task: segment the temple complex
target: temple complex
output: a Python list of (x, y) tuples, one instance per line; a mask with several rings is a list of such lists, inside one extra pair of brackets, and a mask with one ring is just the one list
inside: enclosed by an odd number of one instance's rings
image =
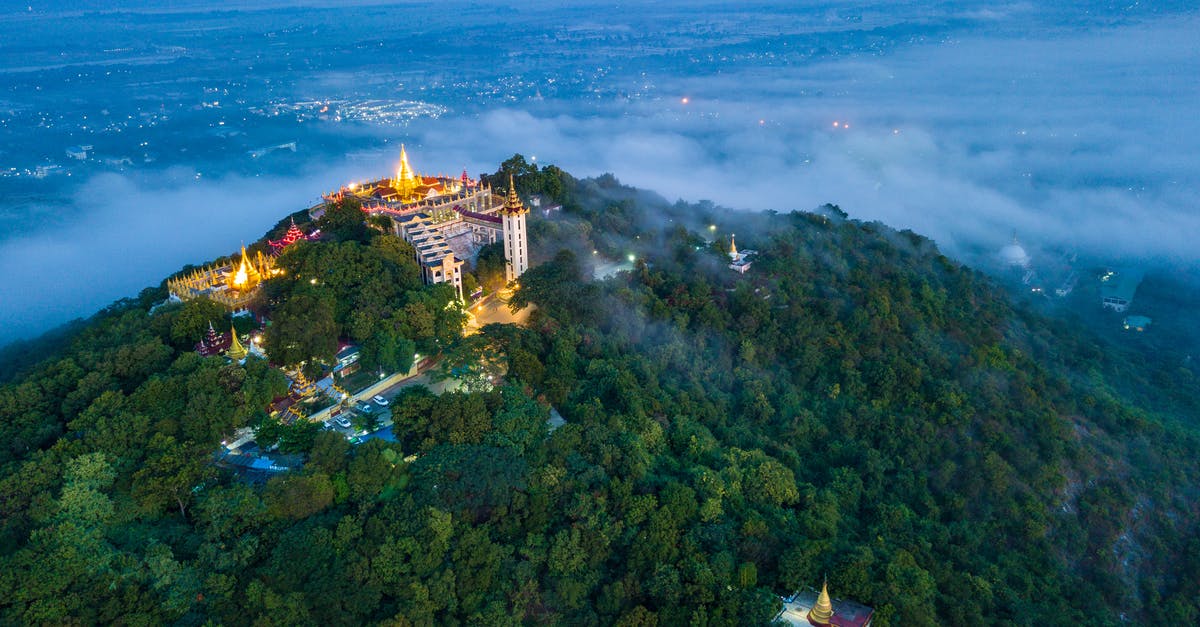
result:
[(459, 177), (441, 175), (433, 176), (418, 174), (409, 163), (406, 150), (402, 145), (399, 165), (396, 175), (362, 184), (352, 184), (325, 196), (326, 204), (352, 197), (360, 201), (364, 212), (369, 215), (386, 215), (392, 218), (396, 233), (415, 248), (423, 279), (428, 284), (451, 283), (462, 299), (462, 267), (467, 259), (476, 257), (481, 246), (501, 240), (505, 243), (506, 279), (513, 282), (528, 266), (528, 248), (525, 216), (528, 212), (517, 196), (511, 178), (507, 198), (495, 194), (487, 184), (470, 178), (465, 170)]
[(810, 589), (798, 591), (789, 596), (781, 598), (783, 608), (776, 620), (787, 624), (804, 627), (870, 627), (874, 609), (855, 602), (832, 598), (827, 590), (827, 583), (823, 583), (820, 593)]
[(256, 294), (263, 280), (277, 274), (272, 257), (266, 256), (260, 251), (252, 257), (243, 246), (239, 260), (225, 265), (206, 267), (168, 279), (167, 286), (172, 300), (185, 301), (200, 297), (206, 297), (223, 305), (231, 311), (245, 310)]

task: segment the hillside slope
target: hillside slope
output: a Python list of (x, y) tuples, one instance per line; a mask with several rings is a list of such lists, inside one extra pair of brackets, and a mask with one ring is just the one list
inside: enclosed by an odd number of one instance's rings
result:
[[(728, 214), (710, 206), (671, 205), (605, 178), (580, 182), (553, 168), (517, 168), (521, 191), (549, 193), (564, 211), (529, 223), (540, 263), (523, 276), (513, 305), (536, 304), (528, 329), (495, 325), (445, 348), (446, 367), (473, 384), (465, 391), (436, 396), (418, 389), (395, 400), (397, 443), (373, 440), (355, 447), (331, 432), (309, 443), (305, 468), (255, 487), (214, 471), (203, 456), (231, 425), (246, 424), (280, 386), (277, 372), (254, 360), (241, 367), (187, 353), (171, 340), (172, 312), (150, 315), (144, 303), (132, 301), (93, 322), (64, 353), (0, 390), (6, 448), (0, 490), (0, 586), (14, 593), (0, 601), (0, 622), (148, 622), (252, 624), (752, 624), (770, 621), (778, 594), (828, 579), (831, 591), (875, 607), (877, 625), (1119, 623), (1122, 619), (1184, 625), (1200, 620), (1200, 542), (1197, 538), (1200, 444), (1186, 403), (1152, 412), (1129, 403), (1109, 382), (1122, 366), (1071, 329), (1014, 306), (984, 276), (952, 262), (920, 236), (851, 220), (832, 206), (815, 213)], [(633, 268), (603, 282), (587, 278), (594, 258), (633, 256)], [(760, 251), (747, 275), (726, 268), (729, 231), (742, 247)], [(546, 424), (552, 406), (567, 422), (552, 432)]]

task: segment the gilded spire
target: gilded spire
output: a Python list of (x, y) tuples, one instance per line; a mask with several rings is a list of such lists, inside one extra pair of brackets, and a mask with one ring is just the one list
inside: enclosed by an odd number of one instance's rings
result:
[(736, 260), (738, 253), (735, 240), (735, 235), (731, 233), (731, 248), (729, 253), (730, 257)]
[(415, 192), (417, 185), (417, 177), (409, 163), (405, 146), (402, 143), (401, 152), (401, 159), (394, 187), (403, 201), (411, 200)]
[(830, 625), (833, 612), (831, 601), (827, 589), (827, 582), (823, 582), (823, 586), (814, 606), (810, 611), (808, 617), (809, 621), (816, 625)]
[[(234, 289), (244, 291), (255, 287), (264, 279), (262, 264), (256, 264), (248, 254), (244, 244), (241, 246), (241, 258), (236, 267), (233, 274), (228, 280), (228, 285)], [(261, 250), (259, 254), (261, 257)]]
[(521, 202), (517, 194), (515, 187), (514, 179), (512, 174), (510, 174), (509, 188), (505, 204), (502, 211), (509, 215), (519, 215), (527, 212), (527, 210)]
[(402, 144), (400, 159), (400, 167), (397, 178), (401, 180), (407, 180), (413, 178), (413, 172), (409, 164), (406, 151), (405, 145)]
[(245, 358), (248, 353), (247, 349), (240, 343), (236, 329), (231, 326), (231, 343), (226, 352), (227, 357), (234, 361), (238, 361)]

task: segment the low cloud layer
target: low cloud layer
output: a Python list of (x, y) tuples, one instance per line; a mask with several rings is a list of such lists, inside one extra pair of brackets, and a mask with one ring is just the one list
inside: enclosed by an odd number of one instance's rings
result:
[[(1153, 258), (1197, 267), (1200, 251), (1193, 241), (1200, 232), (1200, 177), (1194, 147), (1200, 144), (1200, 120), (1193, 111), (1200, 98), (1200, 20), (1188, 17), (1033, 40), (990, 36), (918, 45), (887, 56), (864, 55), (804, 66), (763, 68), (695, 77), (655, 77), (657, 98), (588, 105), (588, 114), (579, 114), (579, 103), (544, 101), (413, 124), (399, 140), (408, 141), (415, 164), (426, 171), (489, 170), (516, 151), (583, 176), (611, 172), (627, 183), (658, 191), (668, 198), (707, 199), (735, 209), (809, 209), (827, 201), (839, 204), (853, 216), (916, 230), (935, 239), (943, 249), (968, 261), (998, 247), (1016, 231), (1024, 241), (1112, 258)], [(256, 237), (285, 214), (313, 203), (323, 189), (390, 170), (394, 154), (374, 152), (351, 157), (333, 167), (318, 164), (290, 177), (195, 181), (190, 172), (98, 176), (75, 200), (77, 219), (68, 228), (0, 243), (0, 316), (7, 321), (0, 341), (42, 330), (154, 283), (182, 265), (226, 254)]]
[(1200, 183), (1194, 151), (1200, 132), (1193, 104), (1200, 101), (1199, 20), (1189, 19), (1120, 28), (1044, 41), (981, 39), (918, 47), (891, 57), (872, 57), (748, 75), (684, 80), (663, 90), (687, 98), (612, 106), (620, 115), (584, 118), (505, 109), (475, 119), (424, 128), (422, 143), (434, 151), (466, 133), (474, 145), (498, 146), (497, 157), (516, 149), (558, 163), (577, 173), (613, 172), (625, 182), (689, 200), (710, 199), (728, 207), (754, 209), (808, 209), (824, 202), (836, 202), (853, 215), (923, 232), (954, 255), (998, 247), (1016, 231), (1024, 240), (1112, 257), (1148, 257), (1195, 263), (1200, 254), (1192, 239), (1200, 232)]

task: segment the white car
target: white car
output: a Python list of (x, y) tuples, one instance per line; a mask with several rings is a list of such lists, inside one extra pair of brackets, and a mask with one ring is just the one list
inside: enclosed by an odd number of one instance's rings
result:
[(349, 428), (352, 426), (351, 422), (346, 416), (340, 416), (335, 419), (337, 425), (343, 428)]
[(381, 406), (389, 406), (389, 401), (385, 398), (380, 395), (375, 395), (372, 400), (377, 404)]

